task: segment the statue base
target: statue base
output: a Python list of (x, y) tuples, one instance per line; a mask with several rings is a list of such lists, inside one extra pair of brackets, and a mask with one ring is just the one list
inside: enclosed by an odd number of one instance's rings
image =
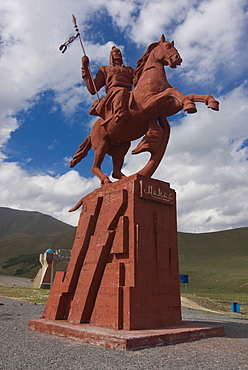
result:
[(184, 322), (180, 325), (163, 329), (143, 330), (134, 330), (130, 331), (124, 330), (117, 330), (102, 328), (88, 324), (82, 324), (78, 325), (69, 323), (63, 320), (50, 321), (45, 319), (29, 320), (29, 327), (32, 329), (43, 333), (55, 335), (79, 341), (83, 343), (95, 345), (106, 348), (117, 350), (136, 350), (151, 347), (160, 346), (192, 341), (214, 337), (220, 337), (224, 335), (224, 327), (211, 325), (204, 323)]
[(190, 328), (181, 319), (180, 285), (179, 278), (176, 213), (176, 193), (167, 183), (137, 175), (132, 176), (104, 186), (87, 195), (81, 200), (82, 210), (67, 272), (57, 272), (42, 318), (28, 322), (29, 326), (36, 330), (68, 337), (113, 348), (140, 348), (144, 346), (164, 344), (201, 337), (211, 336), (221, 329), (194, 326)]

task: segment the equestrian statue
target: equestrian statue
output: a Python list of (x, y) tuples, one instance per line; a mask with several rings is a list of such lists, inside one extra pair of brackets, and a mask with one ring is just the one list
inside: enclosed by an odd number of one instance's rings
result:
[[(132, 141), (142, 138), (131, 154), (136, 154), (147, 151), (151, 154), (149, 162), (137, 173), (150, 178), (157, 168), (164, 155), (170, 135), (170, 128), (167, 118), (183, 110), (190, 114), (198, 112), (194, 102), (202, 102), (215, 111), (219, 111), (219, 102), (210, 95), (200, 95), (192, 93), (186, 96), (170, 85), (167, 79), (164, 66), (175, 68), (181, 65), (182, 59), (173, 42), (168, 42), (162, 34), (160, 41), (150, 44), (145, 53), (138, 61), (135, 69), (124, 65), (121, 52), (117, 47), (113, 46), (110, 55), (110, 65), (100, 67), (94, 79), (89, 68), (89, 59), (85, 54), (82, 58), (82, 77), (89, 92), (93, 95), (97, 94), (98, 99), (93, 104), (89, 113), (99, 117), (93, 126), (90, 134), (79, 147), (70, 163), (72, 168), (86, 156), (92, 146), (94, 153), (94, 162), (91, 170), (100, 180), (102, 185), (112, 181), (101, 171), (101, 165), (106, 154), (112, 157), (113, 168), (112, 177), (118, 180), (126, 176), (121, 172), (125, 156), (129, 149)], [(106, 95), (100, 99), (97, 92), (105, 85)]]

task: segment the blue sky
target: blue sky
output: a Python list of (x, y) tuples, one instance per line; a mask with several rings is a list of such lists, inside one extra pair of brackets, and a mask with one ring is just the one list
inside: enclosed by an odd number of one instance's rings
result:
[[(150, 43), (158, 41), (163, 33), (169, 41), (173, 39), (183, 59), (182, 65), (175, 70), (166, 69), (169, 82), (184, 94), (195, 93), (214, 95), (220, 102), (220, 112), (209, 111), (203, 104), (197, 103), (198, 112), (191, 116), (182, 112), (169, 119), (172, 128), (170, 142), (164, 158), (153, 177), (170, 183), (177, 193), (178, 201), (178, 227), (180, 231), (193, 232), (206, 232), (247, 226), (248, 157), (247, 50), (247, 0), (160, 0), (152, 1), (120, 0), (72, 1), (60, 0), (11, 0), (0, 4), (1, 23), (0, 30), (0, 80), (0, 206), (37, 211), (51, 215), (65, 222), (76, 225), (79, 213), (69, 214), (68, 210), (82, 197), (100, 185), (99, 180), (90, 173), (93, 157), (93, 151), (72, 170), (69, 166), (70, 158), (87, 135), (95, 119), (87, 113), (94, 99), (85, 88), (80, 72), (82, 51), (78, 39), (71, 44), (65, 54), (60, 53), (59, 46), (75, 33), (70, 14), (75, 13), (92, 70), (95, 75), (99, 66), (108, 64), (109, 53), (113, 44), (120, 47), (126, 64), (135, 67), (137, 61)], [(129, 152), (126, 158), (123, 172), (128, 176), (136, 172), (147, 162), (147, 153), (132, 157)], [(111, 175), (111, 161), (107, 157), (102, 168), (107, 175)]]

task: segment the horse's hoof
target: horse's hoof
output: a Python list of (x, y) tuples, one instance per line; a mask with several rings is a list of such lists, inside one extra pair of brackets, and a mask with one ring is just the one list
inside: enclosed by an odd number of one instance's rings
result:
[(192, 102), (188, 102), (184, 104), (183, 107), (184, 111), (185, 111), (189, 114), (196, 113), (197, 111), (195, 104)]
[(113, 171), (112, 176), (114, 179), (119, 179), (127, 177), (121, 172), (114, 172)]
[(219, 102), (215, 100), (211, 100), (213, 101), (208, 102), (208, 108), (211, 108), (212, 110), (219, 111)]
[(108, 185), (106, 184), (111, 184), (112, 182), (112, 181), (108, 179), (109, 180), (105, 180), (101, 181), (101, 186)]

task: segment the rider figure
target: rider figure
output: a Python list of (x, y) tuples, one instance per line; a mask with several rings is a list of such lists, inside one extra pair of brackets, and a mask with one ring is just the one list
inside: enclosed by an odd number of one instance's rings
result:
[(99, 116), (104, 119), (105, 122), (110, 120), (114, 116), (116, 122), (127, 119), (129, 115), (128, 105), (130, 92), (133, 84), (134, 70), (131, 66), (124, 66), (122, 56), (120, 49), (113, 46), (110, 55), (110, 66), (101, 66), (98, 71), (94, 80), (95, 87), (94, 87), (89, 70), (89, 59), (86, 55), (82, 57), (82, 77), (88, 90), (92, 95), (96, 94), (95, 88), (98, 92), (104, 85), (106, 90), (106, 96), (94, 102), (90, 111), (89, 112), (90, 114)]

